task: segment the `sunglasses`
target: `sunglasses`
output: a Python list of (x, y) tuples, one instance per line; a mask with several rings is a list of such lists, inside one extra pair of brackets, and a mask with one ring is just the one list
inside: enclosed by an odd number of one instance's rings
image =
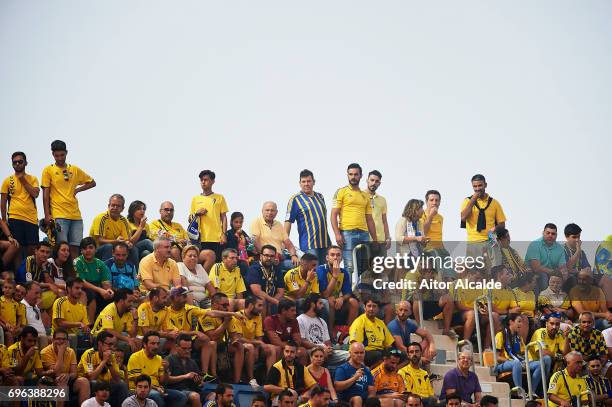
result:
[(174, 212), (174, 209), (172, 208), (163, 208), (162, 210), (166, 212)]
[(11, 164), (16, 165), (20, 165), (24, 163), (24, 160), (15, 160), (11, 162), (13, 163)]
[(62, 173), (65, 181), (68, 181), (69, 179), (69, 174), (67, 170), (68, 169), (63, 169)]

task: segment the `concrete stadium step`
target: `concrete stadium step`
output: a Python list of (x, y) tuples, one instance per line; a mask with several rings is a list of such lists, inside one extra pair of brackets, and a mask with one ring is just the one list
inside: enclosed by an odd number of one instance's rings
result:
[[(496, 381), (496, 376), (490, 374), (490, 369), (487, 367), (475, 366), (475, 372), (481, 382), (492, 382)], [(439, 375), (443, 377), (447, 372), (455, 368), (455, 364), (431, 364), (430, 366), (431, 372)]]
[(425, 329), (433, 335), (436, 334), (442, 334), (443, 327), (441, 321), (432, 321), (424, 320), (423, 323), (423, 328)]
[[(433, 334), (434, 343), (437, 349), (442, 349), (447, 351), (455, 351), (456, 347), (457, 341), (452, 339), (448, 336), (444, 335)], [(411, 340), (414, 341), (420, 342), (421, 338), (415, 334), (411, 334)]]
[[(526, 404), (524, 400), (518, 399), (510, 399), (506, 398), (498, 398), (499, 402), (498, 405), (500, 407), (507, 407), (511, 406), (512, 407), (524, 407), (525, 405)], [(511, 400), (511, 405), (510, 403)]]

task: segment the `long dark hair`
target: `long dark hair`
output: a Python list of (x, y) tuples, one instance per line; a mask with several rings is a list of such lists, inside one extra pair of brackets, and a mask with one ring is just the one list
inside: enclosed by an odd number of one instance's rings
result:
[[(70, 277), (74, 277), (75, 273), (73, 265), (73, 260), (71, 255), (69, 251), (69, 255), (66, 261), (61, 265), (63, 277), (64, 281), (65, 280)], [(66, 245), (66, 246), (70, 247), (69, 243), (65, 241), (61, 241), (56, 244), (54, 249), (52, 253), (52, 257), (57, 267), (61, 267), (56, 263), (58, 257), (59, 251), (62, 245)]]
[(142, 208), (146, 211), (146, 204), (143, 202), (139, 200), (135, 200), (129, 205), (127, 218), (129, 222), (134, 223), (134, 213), (138, 210)]
[(522, 343), (522, 339), (518, 333), (512, 333), (509, 327), (511, 322), (515, 321), (520, 318), (522, 318), (521, 314), (514, 313), (509, 315), (504, 322), (503, 330), (502, 328), (503, 344), (504, 348), (509, 356), (512, 355), (516, 356), (522, 359), (522, 355), (514, 353), (514, 345), (518, 337), (519, 343)]

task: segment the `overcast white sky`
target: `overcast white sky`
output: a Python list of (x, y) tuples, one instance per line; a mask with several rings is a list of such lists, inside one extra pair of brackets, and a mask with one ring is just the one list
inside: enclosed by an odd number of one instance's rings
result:
[(177, 210), (176, 220), (185, 223), (191, 197), (200, 192), (197, 172), (207, 168), (217, 172), (216, 191), (225, 195), (231, 211), (244, 211), (249, 225), (266, 199), (278, 202), (282, 221), (288, 197), (298, 190), (298, 172), (305, 167), (315, 172), (317, 190), (324, 194), (330, 208), (334, 190), (346, 183), (346, 164), (358, 161), (366, 171), (377, 168), (384, 175), (380, 193), (388, 198), (390, 223), (393, 228), (408, 198), (422, 198), (428, 188), (441, 190), (445, 239), (464, 239), (465, 231), (458, 228), (460, 201), (471, 192), (469, 178), (477, 172), (487, 175), (490, 193), (502, 203), (514, 241), (538, 238), (546, 221), (562, 226), (573, 220), (584, 228), (583, 240), (598, 240), (612, 233), (611, 197), (612, 63), (612, 1), (475, 2), (345, 1), (234, 1), (230, 2), (88, 1), (37, 2), (3, 0), (0, 4), (0, 156), (2, 178), (11, 174), (10, 154), (17, 149), (27, 152), (30, 172), (40, 177), (43, 166), (51, 164), (50, 142), (58, 138), (68, 142), (69, 162), (80, 166), (96, 179), (98, 187), (79, 196), (87, 232), (94, 215), (105, 210), (109, 194), (122, 192), (128, 201), (139, 199), (149, 204), (149, 220), (155, 219), (160, 201), (173, 200)]

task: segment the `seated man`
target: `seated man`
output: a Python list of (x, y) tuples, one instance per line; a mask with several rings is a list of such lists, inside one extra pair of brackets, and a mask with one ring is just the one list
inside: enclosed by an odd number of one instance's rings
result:
[(305, 253), (299, 261), (299, 266), (287, 271), (284, 276), (284, 281), (286, 289), (285, 293), (287, 297), (295, 301), (300, 309), (304, 298), (311, 293), (319, 293), (319, 288), (316, 270), (317, 264), (317, 258), (314, 254)]
[(312, 293), (305, 299), (304, 307), (305, 313), (301, 314), (297, 319), (302, 340), (302, 345), (308, 350), (318, 347), (324, 349), (326, 362), (328, 367), (338, 366), (346, 362), (348, 358), (348, 352), (343, 350), (333, 350), (327, 325), (323, 317), (322, 318), (324, 302), (318, 294)]
[(308, 360), (307, 351), (303, 348), (299, 325), (296, 319), (296, 306), (295, 302), (284, 297), (280, 302), (278, 308), (278, 314), (267, 316), (264, 321), (264, 331), (266, 336), (267, 342), (276, 347), (277, 351), (277, 355), (282, 354), (286, 342), (293, 341), (297, 346), (297, 357), (304, 365)]
[(413, 342), (408, 345), (407, 350), (409, 364), (399, 370), (398, 374), (403, 378), (406, 385), (406, 390), (421, 397), (424, 406), (429, 407), (436, 406), (439, 401), (435, 396), (429, 373), (425, 370), (421, 368), (421, 362), (422, 348), (420, 343), (417, 342)]
[(112, 257), (108, 258), (105, 263), (111, 274), (113, 288), (126, 288), (132, 290), (137, 289), (139, 284), (137, 280), (137, 271), (135, 265), (128, 260), (129, 247), (127, 243), (123, 241), (112, 243)]
[(189, 242), (188, 234), (181, 224), (172, 221), (174, 216), (174, 207), (172, 202), (166, 201), (161, 204), (160, 211), (160, 219), (153, 221), (150, 225), (151, 238), (166, 237), (171, 243), (171, 250), (170, 254), (171, 258), (177, 262), (181, 262), (182, 260), (181, 254), (183, 249)]
[[(253, 221), (250, 231), (257, 251), (261, 252), (263, 246), (268, 244), (275, 247), (277, 255), (276, 262), (284, 272), (298, 265), (298, 258), (295, 247), (289, 238), (281, 222), (275, 220), (278, 211), (276, 203), (269, 201), (264, 203), (261, 217)], [(283, 249), (287, 249), (288, 255), (283, 254)]]
[(68, 334), (64, 329), (56, 329), (53, 334), (53, 342), (40, 352), (43, 366), (43, 375), (53, 378), (56, 386), (68, 386), (70, 391), (72, 391), (78, 395), (79, 404), (81, 404), (89, 397), (90, 391), (89, 383), (87, 379), (83, 377), (77, 377), (77, 365), (76, 354), (74, 350), (69, 347)]
[(225, 249), (222, 253), (222, 262), (214, 264), (210, 270), (209, 277), (213, 285), (218, 291), (223, 293), (230, 299), (231, 309), (235, 309), (244, 308), (244, 296), (246, 291), (246, 287), (238, 266), (238, 257), (236, 249)]
[(162, 360), (161, 356), (157, 354), (159, 349), (160, 339), (159, 334), (154, 331), (149, 331), (143, 338), (143, 349), (136, 352), (131, 355), (128, 362), (128, 373), (130, 390), (134, 391), (136, 387), (135, 379), (144, 374), (148, 375), (151, 379), (152, 390), (150, 392), (149, 397), (154, 400), (158, 407), (165, 407), (166, 403), (170, 406), (184, 406), (187, 401), (187, 396), (180, 391), (163, 387), (167, 384), (168, 378), (168, 362)]
[(413, 321), (408, 318), (409, 305), (407, 301), (400, 301), (396, 306), (396, 317), (387, 326), (392, 335), (399, 350), (407, 354), (407, 344), (412, 343), (411, 334), (416, 334), (422, 338), (421, 342), (420, 342), (422, 349), (425, 349), (424, 362), (426, 364), (434, 360), (436, 354), (436, 350), (433, 337), (426, 329), (420, 327)]
[(85, 305), (79, 302), (83, 287), (83, 279), (72, 277), (67, 279), (66, 284), (66, 289), (67, 295), (56, 300), (53, 306), (52, 323), (52, 333), (57, 329), (65, 330), (68, 333), (75, 348), (77, 343), (76, 336), (81, 333), (86, 335), (90, 333), (89, 322)]
[(151, 330), (159, 332), (161, 337), (175, 339), (167, 332), (167, 325), (166, 320), (168, 312), (167, 306), (169, 301), (169, 296), (167, 291), (162, 288), (155, 288), (149, 291), (148, 300), (139, 305), (137, 312), (138, 316), (138, 325), (139, 335), (143, 335)]
[(87, 379), (93, 388), (94, 383), (99, 382), (110, 382), (111, 390), (111, 397), (110, 404), (117, 407), (129, 394), (128, 386), (113, 354), (116, 342), (116, 340), (110, 332), (102, 331), (96, 338), (96, 348), (90, 348), (84, 352), (77, 367), (78, 375)]
[(569, 277), (575, 276), (580, 271), (586, 269), (590, 271), (591, 267), (586, 254), (582, 249), (582, 241), (580, 240), (582, 229), (577, 224), (571, 223), (564, 228), (564, 233), (566, 240), (566, 242), (563, 247), (565, 253), (566, 267)]
[(149, 397), (151, 388), (151, 378), (146, 375), (140, 375), (134, 379), (135, 384), (136, 386), (135, 390), (135, 394), (129, 397), (122, 403), (121, 407), (157, 407), (157, 404)]
[(310, 396), (310, 400), (306, 403), (299, 406), (301, 407), (328, 407), (330, 403), (331, 397), (330, 389), (316, 385), (311, 389)]
[[(563, 360), (563, 352), (565, 340), (564, 336), (560, 331), (560, 323), (561, 321), (560, 314), (553, 313), (548, 315), (546, 318), (546, 327), (537, 329), (531, 337), (531, 342), (539, 341), (544, 343), (543, 353), (545, 358), (551, 359), (547, 366), (552, 366), (552, 371), (557, 371), (559, 366), (554, 366)], [(539, 352), (537, 347), (529, 348), (530, 360), (539, 360)], [(549, 377), (550, 372), (546, 371), (546, 375)]]
[[(268, 371), (280, 356), (276, 354), (276, 349), (273, 345), (267, 344), (262, 340), (264, 339), (262, 314), (263, 308), (263, 300), (257, 297), (249, 296), (245, 302), (245, 309), (238, 312), (246, 317), (243, 321), (235, 317), (232, 322), (233, 325), (231, 329), (234, 333), (236, 339), (243, 344), (246, 353), (245, 357), (246, 361), (246, 372), (248, 377), (254, 377), (254, 367), (255, 363), (261, 356), (265, 356), (266, 366), (266, 371)], [(258, 387), (257, 381), (253, 378), (250, 384), (254, 387)]]
[(394, 345), (398, 348), (397, 343), (393, 336), (383, 321), (377, 318), (379, 305), (373, 299), (369, 298), (364, 301), (365, 307), (365, 313), (356, 318), (349, 330), (350, 342), (357, 342), (362, 343), (365, 347), (365, 364), (370, 367), (375, 367), (382, 359), (382, 352)]
[(179, 287), (182, 285), (180, 275), (176, 261), (170, 258), (171, 242), (167, 237), (159, 237), (154, 242), (154, 252), (146, 256), (140, 261), (139, 274), (141, 283), (140, 288), (141, 292), (146, 292), (154, 288), (159, 287), (169, 291), (171, 287)]
[(87, 298), (88, 319), (92, 321), (99, 312), (107, 305), (111, 302), (114, 294), (111, 284), (111, 274), (106, 265), (99, 259), (95, 257), (96, 245), (94, 239), (90, 237), (85, 237), (80, 244), (81, 255), (74, 262), (74, 268), (77, 276), (83, 280), (83, 285)]
[(586, 396), (581, 397), (580, 393), (585, 390), (589, 390), (586, 380), (582, 377), (581, 373), (583, 369), (583, 357), (580, 352), (572, 351), (565, 356), (567, 366), (563, 370), (555, 372), (550, 379), (548, 392), (549, 406), (555, 407), (560, 406), (570, 406), (575, 405), (576, 401), (573, 397), (577, 398), (580, 397), (583, 405), (588, 404)]
[(214, 390), (214, 398), (205, 403), (203, 407), (236, 407), (233, 398), (233, 385), (229, 384), (220, 383)]
[(602, 333), (598, 330), (594, 328), (594, 318), (591, 312), (586, 311), (580, 314), (578, 325), (571, 329), (566, 338), (563, 350), (564, 354), (574, 351), (578, 352), (584, 357), (590, 359), (594, 357), (599, 358), (604, 365), (607, 360), (607, 348)]
[(264, 300), (264, 309), (263, 316), (270, 315), (276, 313), (279, 302), (284, 295), (285, 287), (283, 274), (280, 269), (275, 263), (276, 253), (276, 248), (271, 245), (263, 245), (260, 252), (259, 261), (255, 261), (250, 265), (246, 281), (253, 295), (258, 297)]
[(591, 270), (584, 269), (577, 273), (577, 285), (572, 288), (569, 293), (569, 299), (576, 314), (580, 314), (584, 312), (591, 312), (595, 320), (595, 327), (600, 330), (605, 329), (610, 326), (610, 321), (612, 321), (612, 314), (608, 310), (605, 296), (601, 288), (597, 286), (593, 280), (593, 276)]
[(192, 344), (192, 337), (186, 334), (180, 334), (176, 340), (175, 353), (171, 354), (165, 359), (168, 364), (168, 388), (182, 392), (186, 397), (192, 407), (201, 407), (202, 405), (200, 392), (203, 381), (201, 370), (196, 362), (191, 358)]
[(407, 399), (405, 392), (405, 388), (404, 379), (398, 373), (398, 367), (402, 353), (396, 349), (388, 349), (383, 356), (383, 362), (371, 371), (374, 381), (374, 386), (376, 390), (376, 396), (381, 400), (381, 407), (400, 407), (404, 406)]
[(567, 316), (568, 319), (573, 320), (576, 318), (575, 312), (572, 308), (568, 293), (562, 290), (563, 282), (563, 276), (557, 272), (549, 274), (549, 285), (547, 289), (543, 291), (541, 291), (538, 297), (538, 305), (540, 308), (544, 308), (544, 313), (558, 313)]
[(14, 300), (13, 295), (15, 288), (15, 282), (11, 280), (4, 280), (2, 287), (2, 291), (4, 295), (0, 298), (0, 325), (4, 331), (4, 342), (9, 346), (13, 344), (15, 339), (23, 327), (27, 325), (26, 316), (24, 311), (22, 305)]
[[(217, 344), (217, 349), (213, 350), (216, 357), (219, 347), (226, 347), (227, 353), (233, 356), (232, 364), (233, 366), (233, 383), (240, 383), (244, 364), (245, 352), (245, 346), (237, 339), (232, 322), (232, 314), (228, 314), (227, 316), (219, 317), (212, 316), (210, 312), (199, 318), (199, 322), (200, 330), (206, 334), (211, 341)], [(211, 300), (212, 311), (221, 312), (228, 310), (230, 302), (228, 297), (221, 292), (217, 292), (213, 296)], [(255, 378), (251, 376), (246, 378), (248, 383)], [(242, 319), (245, 317), (237, 313), (233, 314)]]
[(97, 318), (91, 331), (93, 336), (97, 336), (100, 332), (104, 331), (108, 332), (119, 341), (123, 341), (128, 343), (133, 352), (137, 351), (140, 347), (140, 340), (136, 338), (137, 330), (138, 317), (136, 309), (134, 305), (134, 295), (132, 291), (125, 289), (119, 289), (114, 292), (113, 302), (104, 308)]
[(338, 368), (335, 373), (335, 388), (338, 393), (338, 397), (340, 401), (347, 403), (352, 407), (362, 407), (367, 398), (376, 396), (376, 391), (372, 374), (367, 366), (364, 365), (365, 351), (364, 345), (358, 342), (354, 342), (350, 344), (349, 353), (349, 360)]
[[(14, 300), (18, 303), (18, 315), (21, 315), (20, 319), (24, 319), (23, 316), (25, 315), (25, 325), (33, 326), (39, 332), (38, 345), (41, 350), (49, 344), (49, 340), (45, 324), (49, 325), (49, 321), (43, 321), (42, 317), (42, 312), (38, 305), (41, 295), (41, 289), (39, 283), (32, 281), (22, 286), (16, 287), (13, 296)], [(25, 293), (21, 291), (25, 289)]]
[(97, 243), (96, 257), (103, 261), (112, 257), (112, 253), (113, 245), (118, 242), (122, 242), (126, 243), (129, 249), (129, 261), (133, 264), (138, 264), (139, 257), (138, 250), (133, 244), (138, 240), (132, 241), (129, 223), (127, 219), (121, 215), (125, 204), (125, 200), (123, 196), (119, 194), (114, 194), (110, 197), (107, 211), (96, 216), (93, 221), (89, 234)]
[(43, 241), (37, 244), (34, 255), (27, 257), (20, 266), (16, 274), (15, 281), (19, 284), (24, 284), (29, 281), (36, 281), (41, 285), (42, 293), (40, 307), (44, 312), (48, 312), (52, 306), (59, 292), (58, 288), (50, 275), (50, 267), (48, 260), (52, 253), (52, 248), (48, 242)]
[(5, 377), (5, 384), (15, 386), (33, 386), (37, 384), (36, 378), (42, 376), (43, 368), (38, 347), (37, 348), (38, 334), (35, 328), (26, 325), (21, 331), (19, 337), (19, 341), (8, 347), (3, 357), (2, 364), (2, 369), (10, 369), (12, 374)]
[(101, 381), (99, 382), (92, 383), (92, 392), (94, 396), (84, 401), (81, 405), (81, 407), (112, 407), (107, 401), (110, 397), (111, 389), (111, 385), (109, 382)]
[(591, 358), (588, 362), (587, 366), (589, 375), (585, 376), (589, 389), (593, 391), (595, 396), (595, 402), (601, 406), (612, 406), (612, 385), (609, 379), (602, 374), (602, 368), (603, 366), (601, 362), (598, 358)]
[(316, 385), (316, 381), (305, 367), (295, 360), (297, 352), (297, 345), (291, 341), (284, 343), (282, 359), (275, 363), (268, 373), (264, 387), (265, 392), (271, 393), (272, 405), (278, 405), (277, 398), (282, 391), (286, 389), (294, 390), (304, 400), (309, 399), (309, 390)]
[(473, 360), (473, 356), (471, 352), (462, 351), (458, 355), (457, 367), (447, 372), (444, 377), (441, 393), (441, 400), (452, 394), (456, 394), (460, 396), (463, 402), (467, 403), (471, 406), (476, 405), (473, 403), (479, 403), (482, 397), (482, 392), (478, 378), (476, 374), (470, 370), (471, 365)]
[(333, 332), (335, 325), (351, 325), (357, 316), (359, 311), (359, 302), (353, 295), (351, 284), (351, 277), (345, 268), (340, 268), (340, 263), (342, 259), (342, 249), (338, 246), (332, 245), (327, 250), (326, 263), (317, 266), (316, 272), (321, 296), (327, 303), (329, 323), (329, 331)]

